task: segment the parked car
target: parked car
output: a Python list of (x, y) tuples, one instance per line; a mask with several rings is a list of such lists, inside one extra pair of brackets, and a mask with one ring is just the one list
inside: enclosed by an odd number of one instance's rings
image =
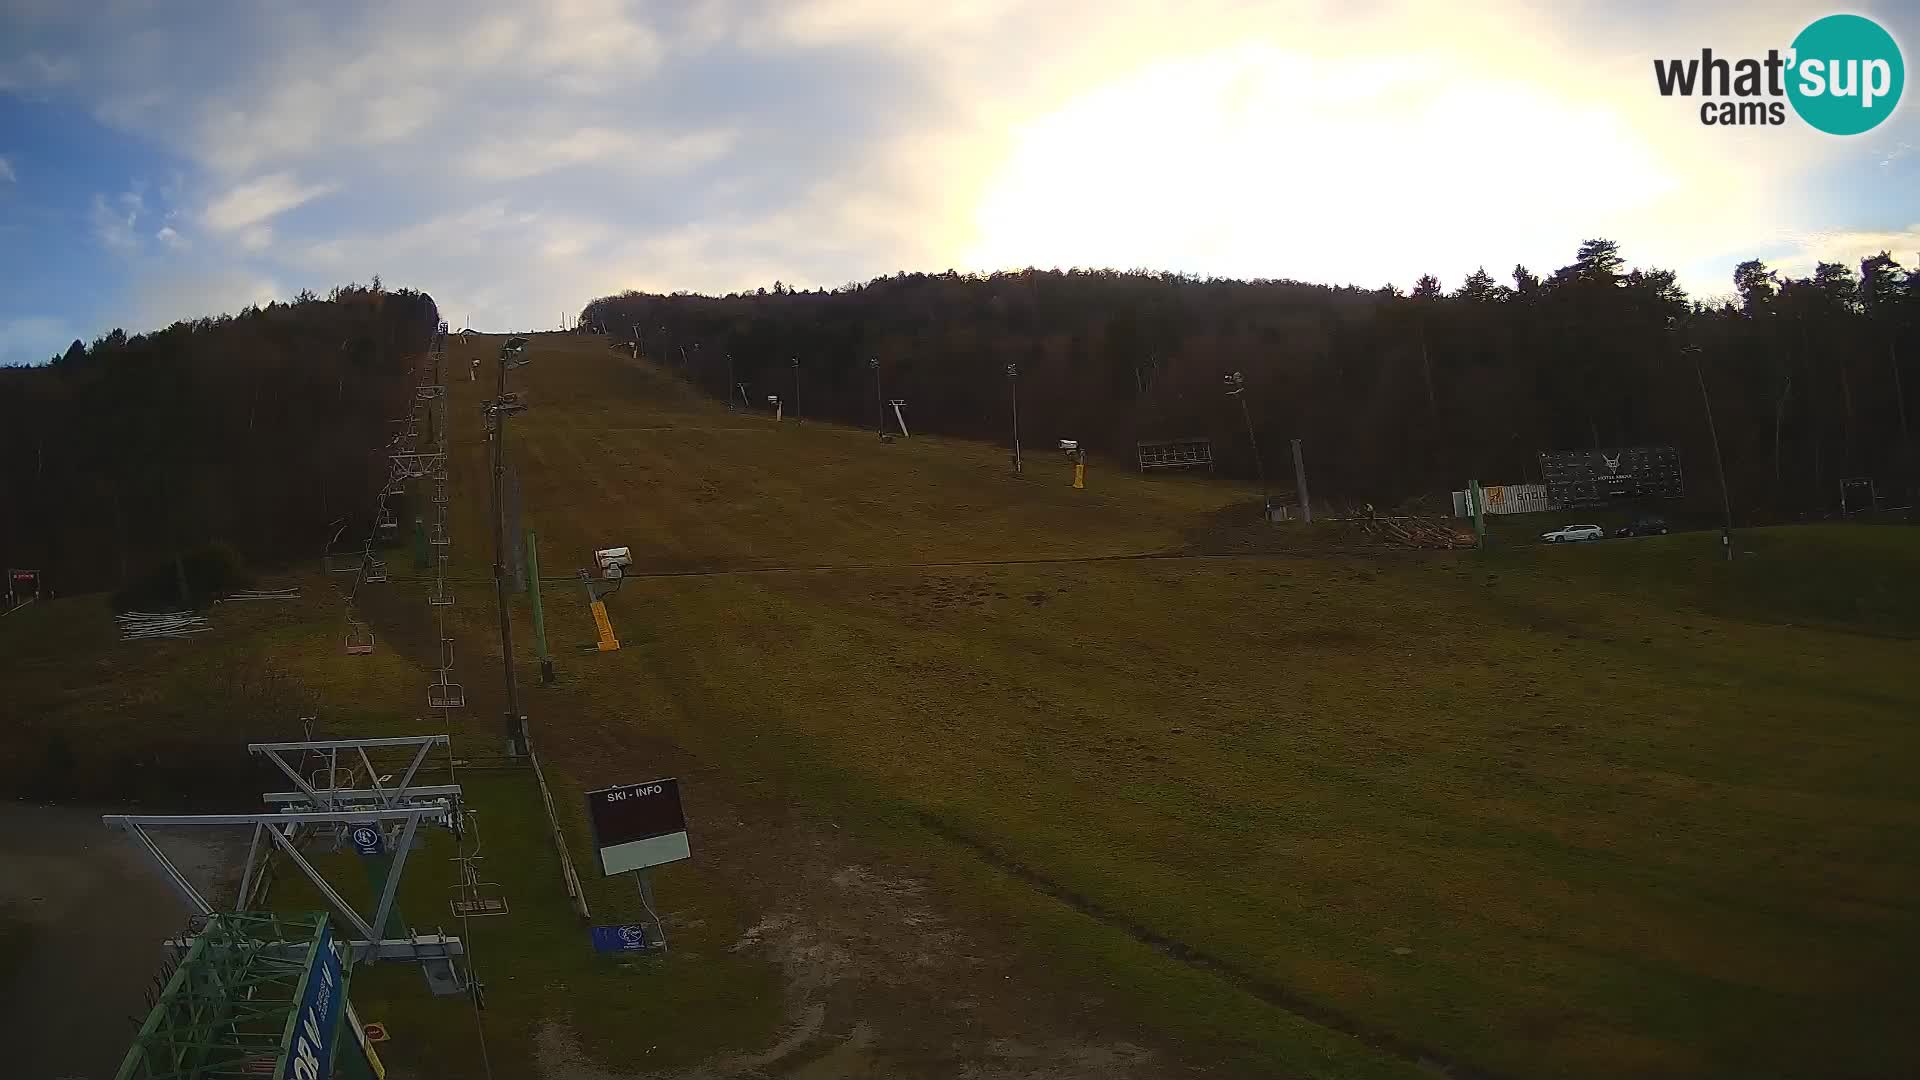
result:
[(1567, 526), (1541, 534), (1542, 542), (1553, 543), (1597, 541), (1605, 538), (1605, 531), (1598, 525), (1583, 524)]
[(1629, 537), (1659, 535), (1666, 535), (1669, 531), (1669, 525), (1663, 517), (1656, 515), (1644, 515), (1615, 531), (1615, 537)]

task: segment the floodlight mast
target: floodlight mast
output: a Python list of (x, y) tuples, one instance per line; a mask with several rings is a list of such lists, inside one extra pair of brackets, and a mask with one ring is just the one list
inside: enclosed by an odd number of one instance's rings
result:
[(1704, 410), (1714, 451), (1716, 468), (1721, 490), (1724, 518), (1722, 543), (1725, 560), (1731, 561), (1733, 557), (1731, 538), (1733, 527), (1729, 495), (1726, 484), (1723, 460), (1710, 400), (1699, 358), (1701, 350), (1699, 346), (1690, 343), (1683, 346), (1681, 351), (1691, 359), (1702, 398)]
[(1241, 406), (1251, 448), (1255, 458), (1257, 475), (1262, 493), (1263, 505), (1263, 520), (1271, 520), (1271, 501), (1264, 472), (1264, 468), (1244, 394), (1245, 387), (1244, 376), (1240, 371), (1227, 373), (1223, 378), (1228, 396), (1237, 398)]
[(521, 707), (515, 669), (506, 570), (505, 477), (505, 419), (513, 412), (524, 411), (525, 406), (509, 396), (506, 389), (507, 368), (525, 352), (526, 341), (515, 338), (502, 345), (498, 357), (496, 400), (487, 403), (487, 414), (492, 422), (490, 436), (492, 455), (491, 497), (495, 529), (494, 574), (507, 703), (506, 726), (508, 756), (515, 759), (527, 757), (526, 733), (521, 720)]
[(1006, 366), (1006, 373), (1008, 377), (1011, 397), (1012, 430), (1013, 448), (1013, 471), (1016, 476), (1022, 475), (1021, 451), (1018, 424), (1017, 383), (1017, 365), (1009, 362)]

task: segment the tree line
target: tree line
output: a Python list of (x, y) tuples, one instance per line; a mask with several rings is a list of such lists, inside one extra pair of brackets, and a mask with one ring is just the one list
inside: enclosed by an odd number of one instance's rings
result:
[(305, 291), (292, 302), (249, 307), (237, 315), (178, 322), (161, 331), (130, 336), (118, 328), (88, 344), (78, 341), (42, 366), (0, 369), (0, 551), (6, 565), (42, 569), (51, 588), (64, 593), (116, 589), (198, 547), (224, 544), (255, 565), (276, 565), (318, 557), (337, 522), (347, 522), (346, 537), (367, 536), (374, 492), (385, 477), (386, 462), (375, 452), (390, 436), (388, 420), (407, 415), (412, 395), (411, 363), (428, 348), (439, 317), (431, 297), (411, 290), (387, 291), (376, 277), (371, 285), (337, 287), (324, 299)]
[(1736, 516), (1748, 521), (1785, 520), (1835, 511), (1842, 478), (1870, 476), (1889, 499), (1901, 499), (1920, 475), (1910, 431), (1906, 368), (1920, 343), (1920, 277), (1883, 252), (1857, 267), (1821, 262), (1809, 277), (1784, 277), (1757, 260), (1739, 266), (1730, 299), (1711, 304), (1689, 299), (1670, 270), (1629, 267), (1614, 241), (1584, 242), (1571, 263), (1543, 276), (1518, 265), (1504, 282), (1479, 269), (1450, 293), (1430, 274), (1404, 291), (1099, 270), (894, 275), (830, 290), (765, 289), (719, 296), (628, 292), (591, 301), (580, 316), (679, 371), (712, 394), (758, 408), (775, 393), (797, 414), (875, 426), (883, 399), (904, 399), (915, 429), (1008, 441), (1011, 381), (1017, 378), (1022, 438), (1029, 448), (1064, 437), (1131, 467), (1136, 441), (1210, 436), (1222, 471), (1251, 480), (1257, 472), (1246, 429), (1222, 377), (1241, 372), (1255, 439), (1275, 489), (1292, 487), (1286, 442), (1301, 438), (1315, 492), (1388, 505), (1481, 483), (1537, 482), (1539, 451), (1667, 444), (1681, 449), (1690, 503), (1719, 505), (1706, 403), (1711, 403)]

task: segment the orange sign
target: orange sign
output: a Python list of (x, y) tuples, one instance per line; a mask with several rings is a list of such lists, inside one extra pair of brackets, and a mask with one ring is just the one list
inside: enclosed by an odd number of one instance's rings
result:
[(598, 650), (603, 652), (618, 651), (620, 645), (614, 634), (604, 602), (596, 600), (591, 603), (591, 609), (599, 635)]

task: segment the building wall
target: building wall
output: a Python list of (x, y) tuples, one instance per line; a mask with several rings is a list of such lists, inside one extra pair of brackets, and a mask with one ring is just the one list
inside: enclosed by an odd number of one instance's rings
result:
[[(1549, 498), (1545, 484), (1521, 484), (1517, 485), (1491, 485), (1482, 487), (1486, 502), (1486, 512), (1491, 515), (1544, 512), (1561, 509), (1559, 505)], [(1467, 491), (1456, 491), (1452, 493), (1455, 516), (1465, 518), (1472, 517)]]

